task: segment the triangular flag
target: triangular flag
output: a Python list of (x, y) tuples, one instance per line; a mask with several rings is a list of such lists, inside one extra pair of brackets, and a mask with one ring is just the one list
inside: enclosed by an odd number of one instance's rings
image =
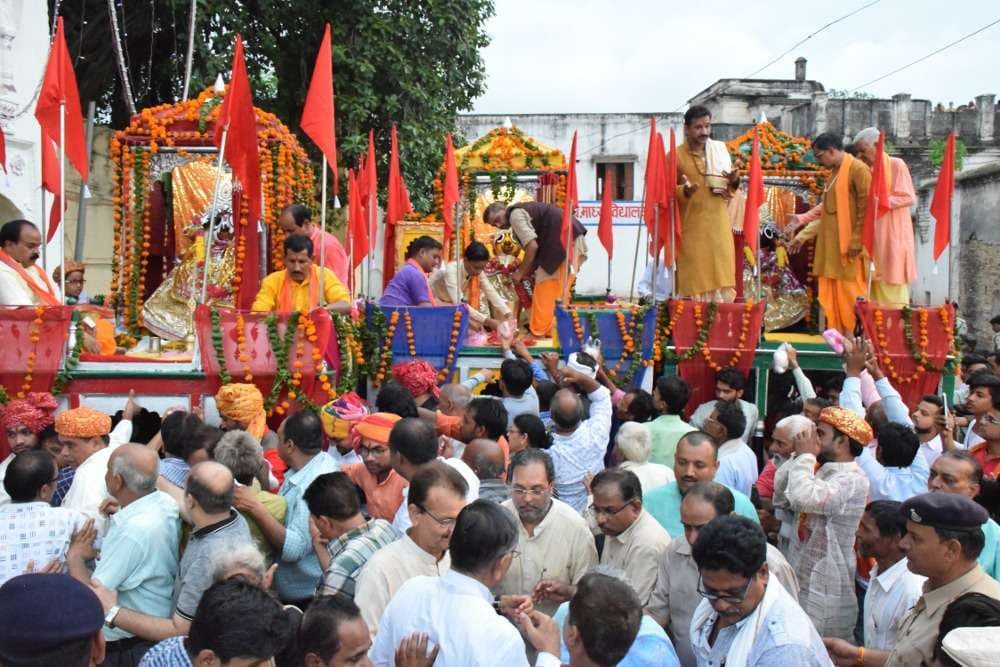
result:
[(603, 188), (598, 228), (598, 238), (607, 251), (610, 261), (613, 251), (613, 230), (612, 215), (614, 180), (612, 175), (613, 171), (610, 165), (605, 164), (602, 190)]
[(64, 207), (60, 194), (59, 180), (60, 176), (59, 165), (59, 160), (54, 147), (54, 143), (44, 133), (40, 141), (41, 154), (42, 187), (53, 196), (53, 204), (50, 210), (49, 224), (46, 234), (46, 242), (51, 241), (54, 237), (59, 224)]
[(942, 162), (929, 210), (936, 222), (935, 227), (933, 255), (934, 261), (938, 259), (950, 242), (951, 234), (951, 214), (955, 177), (955, 132), (953, 131), (948, 137)]
[(669, 152), (665, 158), (664, 177), (664, 187), (663, 198), (668, 207), (664, 223), (669, 231), (663, 235), (664, 240), (670, 238), (669, 229), (671, 222), (670, 215), (673, 214), (673, 246), (669, 246), (665, 241), (664, 245), (665, 259), (669, 259), (671, 252), (677, 252), (681, 243), (681, 219), (679, 202), (677, 198), (677, 189), (678, 171), (675, 129), (670, 127)]
[(317, 56), (300, 123), (300, 128), (317, 146), (326, 158), (333, 175), (333, 193), (338, 193), (339, 189), (336, 142), (332, 51), (331, 44), (331, 26), (327, 23)]
[(348, 201), (349, 205), (348, 218), (348, 235), (351, 245), (351, 252), (353, 257), (352, 276), (355, 269), (362, 264), (369, 251), (368, 230), (364, 217), (362, 197), (355, 170), (348, 170), (349, 180)]
[(59, 202), (60, 185), (59, 180), (59, 165), (54, 150), (49, 156), (49, 164), (46, 164), (46, 139), (60, 146), (60, 114), (64, 119), (64, 143), (63, 148), (66, 157), (78, 172), (83, 183), (89, 180), (88, 158), (83, 120), (76, 78), (68, 52), (64, 32), (63, 18), (59, 15), (34, 115), (40, 124), (43, 139), (42, 156), (43, 185), (54, 195), (57, 205), (53, 210), (47, 235), (47, 241), (53, 238), (62, 215), (64, 202)]
[(862, 232), (862, 243), (870, 258), (875, 258), (875, 227), (878, 218), (890, 210), (889, 201), (887, 165), (888, 160), (884, 150), (885, 132), (881, 131), (875, 147), (876, 152), (872, 167), (870, 184)]
[[(364, 184), (361, 193), (364, 204), (364, 219), (369, 228), (368, 237), (373, 250), (376, 244), (377, 236), (377, 214), (378, 196), (377, 167), (375, 155), (373, 128), (369, 130), (367, 152), (363, 164), (363, 174), (359, 174), (359, 182)], [(384, 286), (388, 284), (391, 275), (384, 276)], [(392, 253), (394, 249), (384, 248), (383, 253)]]
[(562, 243), (569, 262), (570, 249), (573, 241), (572, 224), (575, 211), (578, 206), (578, 196), (576, 178), (576, 164), (577, 132), (574, 131), (567, 168), (566, 189), (562, 221)]
[(765, 194), (760, 156), (760, 146), (759, 125), (754, 125), (753, 140), (749, 171), (747, 196), (745, 204), (743, 227), (743, 234), (745, 242), (753, 253), (757, 252), (759, 237), (759, 210), (764, 202)]
[[(389, 249), (395, 247), (395, 224), (403, 219), (404, 215), (412, 211), (412, 206), (409, 200), (408, 192), (401, 172), (397, 132), (396, 124), (392, 124), (391, 132), (390, 161), (387, 188), (387, 198), (384, 231), (384, 248)], [(394, 255), (387, 250), (384, 254), (383, 263), (383, 275), (391, 275), (394, 267)]]
[[(656, 217), (655, 209), (660, 204), (662, 196), (663, 174), (664, 167), (662, 145), (657, 132), (655, 116), (650, 118), (650, 130), (645, 167), (645, 178), (643, 216), (650, 238), (655, 235), (654, 224)], [(663, 239), (661, 237), (657, 245), (661, 244)]]
[(442, 195), (442, 216), (444, 220), (444, 239), (451, 239), (457, 222), (455, 218), (455, 207), (459, 202), (459, 184), (456, 158), (451, 134), (447, 133), (445, 140), (444, 179)]

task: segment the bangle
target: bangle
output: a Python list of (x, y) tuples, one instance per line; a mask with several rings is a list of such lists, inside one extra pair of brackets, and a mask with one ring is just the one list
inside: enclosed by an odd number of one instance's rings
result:
[(864, 663), (864, 651), (865, 653), (864, 647), (858, 647), (858, 656), (856, 662), (857, 667), (863, 667)]

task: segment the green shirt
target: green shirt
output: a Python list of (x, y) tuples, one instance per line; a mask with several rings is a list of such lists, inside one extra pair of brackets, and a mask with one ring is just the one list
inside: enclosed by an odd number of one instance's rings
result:
[[(644, 495), (643, 502), (644, 509), (650, 513), (667, 531), (673, 539), (685, 534), (680, 515), (680, 506), (682, 499), (677, 482), (672, 482), (655, 489)], [(755, 508), (747, 496), (727, 486), (734, 496), (735, 504), (735, 513), (749, 518), (758, 523), (759, 519)]]
[(652, 442), (651, 451), (649, 462), (661, 464), (673, 468), (675, 451), (679, 439), (684, 435), (697, 429), (685, 422), (677, 415), (663, 415), (643, 425), (650, 431)]

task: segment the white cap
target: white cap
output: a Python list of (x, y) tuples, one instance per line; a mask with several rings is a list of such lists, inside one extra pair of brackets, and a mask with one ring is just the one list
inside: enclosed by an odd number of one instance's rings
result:
[(1000, 627), (960, 627), (952, 630), (945, 636), (942, 642), (942, 648), (947, 655), (964, 667), (993, 667), (1000, 663)]

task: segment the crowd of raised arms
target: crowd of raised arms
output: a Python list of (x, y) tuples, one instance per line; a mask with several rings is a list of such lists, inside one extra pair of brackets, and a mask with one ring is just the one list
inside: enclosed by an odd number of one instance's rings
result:
[(0, 465), (0, 664), (13, 666), (336, 665), (602, 665), (842, 665), (996, 665), (1000, 634), (1000, 537), (996, 475), (1000, 464), (1000, 384), (996, 355), (965, 354), (955, 395), (928, 395), (909, 411), (863, 339), (847, 339), (841, 375), (812, 383), (789, 348), (789, 370), (763, 415), (747, 395), (747, 377), (733, 368), (717, 372), (714, 400), (693, 406), (686, 380), (670, 373), (656, 378), (651, 391), (616, 389), (599, 357), (580, 351), (563, 360), (551, 352), (534, 359), (521, 342), (506, 343), (500, 372), (485, 370), (460, 383), (438, 386), (436, 369), (421, 360), (398, 363), (371, 403), (359, 400), (333, 412), (300, 411), (269, 425), (261, 392), (252, 384), (223, 385), (211, 413), (178, 408), (154, 415), (135, 394), (113, 417), (85, 406), (59, 411), (54, 396), (37, 392), (5, 404), (0, 415), (12, 452)]

